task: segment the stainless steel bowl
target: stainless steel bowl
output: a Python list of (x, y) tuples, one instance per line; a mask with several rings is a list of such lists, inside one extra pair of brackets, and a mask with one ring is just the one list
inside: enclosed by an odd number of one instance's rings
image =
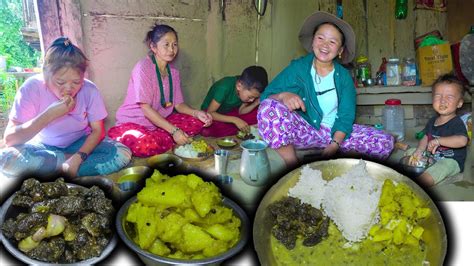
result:
[(161, 170), (169, 170), (170, 168), (175, 169), (179, 169), (181, 166), (182, 168), (183, 160), (179, 157), (177, 155), (164, 153), (164, 154), (155, 155), (146, 160), (149, 167)]
[[(33, 259), (27, 256), (21, 251), (17, 247), (14, 242), (10, 240), (4, 236), (2, 230), (0, 230), (0, 239), (7, 250), (16, 258), (26, 264), (33, 265), (39, 265), (56, 266), (61, 264), (55, 263), (49, 263), (42, 261)], [(92, 265), (97, 264), (109, 255), (114, 249), (117, 244), (117, 237), (115, 233), (110, 240), (108, 244), (102, 252), (100, 256), (77, 262), (68, 264), (66, 262), (60, 265)], [(4, 224), (4, 221), (10, 218), (16, 217), (20, 212), (24, 211), (23, 209), (12, 205), (14, 195), (11, 195), (5, 202), (0, 210), (0, 225)], [(67, 183), (68, 187), (81, 187), (75, 184)]]
[(400, 163), (402, 166), (404, 171), (405, 171), (409, 174), (411, 174), (415, 176), (418, 176), (422, 174), (428, 167), (432, 165), (428, 160), (424, 161), (420, 161), (416, 166), (410, 165), (409, 162), (410, 156), (405, 156), (400, 159)]
[[(366, 161), (366, 167), (370, 175), (375, 178), (380, 180), (389, 179), (399, 182), (403, 182), (409, 186), (415, 194), (423, 200), (431, 210), (431, 216), (421, 222), (421, 226), (425, 227), (424, 237), (426, 241), (430, 243), (427, 247), (427, 255), (426, 260), (432, 265), (443, 265), (447, 250), (447, 239), (445, 227), (443, 220), (435, 204), (425, 191), (409, 178), (400, 174), (392, 169), (382, 165), (368, 161)], [(281, 199), (287, 195), (289, 189), (295, 185), (299, 179), (301, 172), (301, 167), (287, 174), (282, 178), (266, 193), (257, 210), (255, 217), (253, 229), (253, 238), (255, 247), (259, 260), (262, 265), (276, 265), (276, 261), (272, 251), (270, 241), (273, 222), (271, 216), (268, 211), (268, 206), (272, 203)], [(335, 177), (347, 172), (353, 166), (357, 164), (359, 160), (355, 159), (336, 159), (338, 160), (321, 161), (310, 163), (309, 166), (320, 170), (325, 179), (330, 180)], [(323, 260), (328, 258), (320, 258)]]
[(220, 148), (225, 149), (231, 149), (235, 147), (238, 143), (236, 140), (230, 137), (223, 137), (225, 138), (218, 139), (216, 142), (216, 143)]
[(248, 241), (249, 227), (249, 220), (245, 212), (238, 205), (228, 198), (223, 197), (223, 204), (233, 210), (234, 214), (240, 218), (241, 222), (240, 240), (236, 245), (224, 253), (220, 254), (217, 256), (204, 259), (194, 260), (181, 260), (168, 258), (156, 255), (140, 248), (133, 240), (129, 224), (125, 219), (128, 209), (132, 203), (136, 202), (136, 196), (127, 201), (120, 209), (116, 218), (116, 227), (119, 236), (126, 245), (135, 252), (146, 265), (218, 265), (225, 260), (230, 258), (235, 255), (240, 251), (241, 251)]
[(117, 181), (119, 184), (123, 182), (138, 182), (143, 179), (148, 178), (152, 171), (153, 170), (146, 166), (134, 166), (132, 167), (126, 168), (120, 171), (118, 181)]

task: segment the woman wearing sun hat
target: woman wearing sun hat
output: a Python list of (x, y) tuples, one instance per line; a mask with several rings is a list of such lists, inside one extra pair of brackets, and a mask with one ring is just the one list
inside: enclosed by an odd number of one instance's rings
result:
[(299, 40), (309, 54), (293, 61), (268, 85), (261, 97), (261, 103), (258, 113), (258, 125), (260, 134), (270, 147), (276, 150), (288, 166), (294, 166), (298, 164), (295, 149), (323, 148), (323, 156), (328, 157), (333, 155), (339, 150), (344, 153), (353, 152), (377, 159), (386, 159), (393, 149), (394, 137), (372, 127), (354, 124), (356, 107), (356, 92), (350, 72), (341, 65), (352, 61), (355, 54), (355, 35), (351, 25), (329, 13), (317, 11), (306, 19), (299, 33)]

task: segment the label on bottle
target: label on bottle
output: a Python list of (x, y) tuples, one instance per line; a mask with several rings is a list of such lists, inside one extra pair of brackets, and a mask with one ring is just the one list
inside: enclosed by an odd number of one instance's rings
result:
[(402, 84), (406, 86), (412, 86), (416, 85), (416, 65), (413, 63), (407, 63), (404, 65), (403, 72), (403, 78)]
[(401, 81), (399, 64), (389, 64), (387, 65), (387, 69), (386, 78), (387, 82), (386, 82), (388, 86), (397, 86), (401, 84)]
[(357, 72), (357, 80), (359, 85), (363, 86), (364, 81), (365, 81), (371, 78), (371, 75), (369, 67), (365, 65), (362, 65), (358, 67)]

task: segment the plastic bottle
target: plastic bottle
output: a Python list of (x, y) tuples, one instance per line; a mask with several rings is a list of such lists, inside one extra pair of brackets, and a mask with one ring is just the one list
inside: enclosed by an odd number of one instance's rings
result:
[(397, 141), (403, 141), (405, 132), (404, 123), (404, 109), (401, 104), (401, 100), (397, 99), (389, 99), (385, 101), (385, 105), (383, 109), (383, 113), (382, 118), (383, 125), (386, 131), (396, 137)]
[(396, 0), (395, 13), (395, 18), (398, 19), (404, 19), (407, 17), (408, 9), (408, 0)]
[(402, 77), (402, 85), (407, 86), (412, 86), (416, 85), (417, 73), (415, 60), (412, 58), (404, 58), (403, 62)]
[(397, 86), (401, 85), (401, 71), (400, 60), (397, 58), (389, 58), (388, 62), (386, 66), (386, 85), (389, 86)]
[(369, 62), (367, 57), (363, 56), (359, 56), (356, 61), (357, 63), (357, 70), (356, 75), (358, 87), (363, 87), (365, 81), (371, 78), (371, 66)]

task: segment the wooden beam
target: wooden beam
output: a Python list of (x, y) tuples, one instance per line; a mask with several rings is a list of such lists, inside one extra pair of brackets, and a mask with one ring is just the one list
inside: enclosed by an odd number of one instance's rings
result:
[(40, 37), (41, 46), (41, 50), (44, 51), (48, 48), (57, 37), (62, 35), (60, 26), (59, 13), (58, 8), (55, 1), (46, 1), (34, 0), (36, 15), (39, 21), (39, 26), (38, 30)]
[(83, 50), (83, 40), (80, 4), (78, 1), (71, 0), (55, 1), (41, 1), (35, 0), (35, 8), (40, 25), (38, 30), (40, 37), (42, 51), (45, 51), (52, 43), (55, 39), (61, 36), (66, 36), (70, 38), (71, 42)]
[[(412, 86), (399, 86), (397, 87), (381, 86), (373, 87), (357, 88), (357, 105), (383, 105), (386, 100), (392, 98), (400, 99), (402, 102), (402, 104), (432, 104), (432, 93), (430, 87)], [(466, 93), (464, 100), (465, 103), (469, 103), (472, 102), (472, 96)]]

